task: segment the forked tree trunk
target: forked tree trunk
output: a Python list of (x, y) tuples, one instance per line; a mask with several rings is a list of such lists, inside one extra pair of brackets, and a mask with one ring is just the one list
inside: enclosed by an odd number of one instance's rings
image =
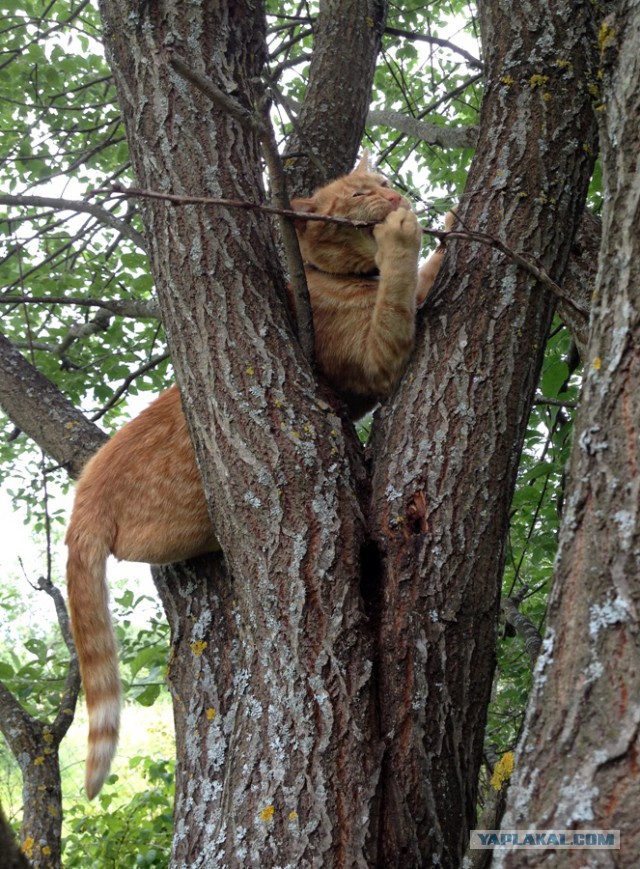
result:
[[(493, 665), (496, 610), (509, 500), (553, 301), (528, 274), (489, 249), (472, 251), (453, 245), (447, 275), (427, 314), (419, 352), (400, 391), (375, 427), (373, 499), (368, 501), (365, 465), (353, 433), (319, 397), (312, 373), (297, 347), (282, 301), (283, 278), (267, 221), (250, 213), (144, 205), (152, 266), (177, 376), (226, 564), (214, 558), (166, 571), (157, 579), (173, 631), (171, 678), (178, 737), (175, 866), (382, 866), (459, 865), (473, 817), (476, 779)], [(554, 278), (560, 279), (581, 211), (595, 147), (588, 93), (594, 43), (589, 22), (576, 14), (575, 3), (557, 2), (511, 5), (508, 17), (495, 2), (481, 8), (489, 78), (479, 148), (460, 215), (470, 227), (492, 231), (518, 251), (535, 252)], [(256, 104), (264, 50), (262, 7), (257, 2), (190, 5), (187, 17), (181, 3), (102, 3), (109, 60), (114, 70), (138, 183), (153, 189), (257, 200), (263, 196), (256, 136), (171, 71), (170, 60), (177, 54), (248, 110)]]
[[(604, 74), (601, 138), (605, 189), (602, 250), (582, 396), (576, 422), (564, 518), (546, 636), (508, 802), (503, 826), (566, 830), (592, 828), (621, 831), (620, 852), (563, 851), (564, 867), (637, 866), (640, 853), (640, 777), (638, 773), (640, 702), (640, 316), (640, 246), (638, 154), (640, 147), (640, 2), (631, 0), (618, 4), (616, 13), (604, 20), (599, 36)], [(514, 867), (543, 865), (548, 855), (542, 851), (502, 855), (496, 865)]]

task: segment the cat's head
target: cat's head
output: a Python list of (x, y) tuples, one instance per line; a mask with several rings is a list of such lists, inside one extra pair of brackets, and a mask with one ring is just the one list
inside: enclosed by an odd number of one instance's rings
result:
[[(351, 173), (322, 187), (311, 198), (299, 198), (292, 201), (292, 208), (297, 211), (364, 221), (382, 221), (391, 212), (399, 208), (410, 208), (409, 201), (390, 187), (384, 177), (370, 170), (367, 152)], [(375, 270), (376, 243), (371, 228), (355, 228), (301, 218), (295, 222), (304, 261), (323, 271), (335, 274), (367, 274)]]

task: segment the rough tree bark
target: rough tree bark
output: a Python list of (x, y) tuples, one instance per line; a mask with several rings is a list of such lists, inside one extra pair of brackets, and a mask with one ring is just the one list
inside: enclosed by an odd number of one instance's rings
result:
[[(69, 664), (59, 708), (53, 720), (46, 722), (29, 714), (1, 681), (0, 684), (0, 729), (20, 767), (23, 779), (23, 814), (21, 830), (22, 849), (34, 869), (57, 869), (61, 863), (62, 797), (59, 757), (59, 747), (73, 720), (80, 689), (80, 670), (72, 638), (69, 618), (61, 592), (47, 579), (39, 579), (40, 588), (50, 595), (54, 603), (61, 632), (69, 653)], [(9, 865), (10, 852), (0, 851), (0, 865)], [(4, 819), (0, 813), (0, 834)]]
[(321, 0), (314, 28), (314, 47), (305, 99), (286, 150), (286, 167), (291, 187), (298, 195), (305, 194), (351, 169), (364, 132), (376, 62), (381, 45), (387, 13), (387, 0)]
[[(315, 386), (290, 337), (277, 290), (282, 281), (266, 226), (254, 215), (173, 210), (151, 203), (145, 209), (151, 257), (174, 360), (229, 576), (209, 586), (210, 601), (194, 582), (190, 588), (191, 622), (180, 621), (199, 681), (195, 692), (179, 679), (189, 698), (177, 730), (189, 728), (179, 783), (175, 862), (333, 862), (337, 865), (419, 865), (432, 858), (453, 866), (463, 853), (474, 810), (475, 784), (491, 680), (497, 599), (508, 504), (553, 302), (528, 276), (486, 250), (477, 253), (475, 274), (451, 273), (428, 324), (429, 365), (420, 360), (376, 436), (373, 515), (382, 562), (367, 548), (365, 596), (375, 597), (376, 572), (382, 565), (380, 644), (373, 669), (370, 625), (376, 622), (375, 600), (367, 621), (357, 586), (365, 528), (357, 497), (362, 470), (351, 432), (314, 399)], [(473, 227), (492, 230), (517, 251), (535, 251), (549, 273), (560, 279), (582, 207), (596, 146), (588, 97), (594, 34), (572, 4), (557, 2), (551, 10), (529, 3), (507, 17), (489, 3), (481, 11), (490, 72), (478, 153), (460, 218)], [(135, 21), (128, 3), (103, 5), (110, 59), (117, 77), (136, 173), (144, 186), (187, 191), (204, 184), (216, 196), (259, 198), (256, 139), (246, 130), (171, 77), (164, 45), (179, 53), (188, 40), (170, 4), (155, 6), (145, 22)], [(250, 106), (262, 55), (258, 8), (250, 3), (232, 16), (223, 8), (190, 20), (190, 64)], [(379, 678), (380, 712), (386, 751), (379, 781), (380, 744), (373, 715), (374, 679)], [(193, 810), (209, 823), (206, 837), (185, 820)], [(180, 118), (179, 144), (173, 130)]]
[[(181, 754), (177, 777), (175, 865), (362, 864), (380, 755), (370, 701), (371, 637), (360, 602), (358, 557), (365, 530), (358, 495), (363, 472), (354, 432), (318, 396), (317, 385), (294, 340), (282, 300), (284, 283), (268, 222), (262, 216), (223, 210), (175, 209), (162, 203), (147, 203), (144, 216), (152, 266), (176, 372), (229, 575), (213, 581), (210, 563), (159, 581), (172, 623), (175, 666), (171, 673)], [(259, 201), (263, 197), (256, 133), (216, 107), (171, 71), (167, 46), (248, 109), (261, 99), (256, 89), (264, 57), (261, 3), (192, 5), (187, 19), (178, 3), (158, 3), (143, 7), (122, 0), (102, 4), (106, 46), (117, 84), (137, 178), (143, 187)]]
[[(596, 828), (621, 830), (621, 849), (618, 853), (563, 851), (563, 866), (637, 866), (640, 849), (640, 779), (638, 771), (640, 704), (640, 468), (640, 247), (638, 154), (640, 149), (640, 2), (629, 0), (616, 5), (616, 11), (603, 22), (599, 35), (604, 76), (601, 142), (605, 190), (602, 249), (583, 392), (576, 422), (564, 518), (546, 637), (508, 799), (504, 828), (571, 829)], [(549, 858), (548, 852), (501, 854), (495, 865), (514, 867), (543, 865)]]
[[(459, 865), (475, 813), (476, 786), (493, 671), (499, 591), (510, 500), (554, 301), (545, 289), (515, 265), (489, 249), (470, 251), (454, 242), (426, 314), (420, 349), (394, 400), (383, 409), (371, 448), (374, 465), (372, 510), (382, 567), (380, 598), (382, 615), (378, 661), (381, 723), (386, 749), (379, 789), (382, 801), (380, 866)], [(534, 253), (554, 280), (561, 281), (583, 207), (596, 149), (596, 128), (587, 85), (595, 78), (595, 32), (586, 6), (556, 0), (515, 4), (484, 2), (479, 5), (487, 79), (478, 145), (459, 212), (463, 226), (493, 233), (515, 251)]]
[(36, 442), (73, 477), (77, 477), (87, 460), (106, 440), (107, 436), (84, 416), (69, 400), (65, 398), (57, 387), (29, 363), (4, 335), (0, 332), (0, 366), (2, 373), (0, 384), (0, 405), (16, 426)]

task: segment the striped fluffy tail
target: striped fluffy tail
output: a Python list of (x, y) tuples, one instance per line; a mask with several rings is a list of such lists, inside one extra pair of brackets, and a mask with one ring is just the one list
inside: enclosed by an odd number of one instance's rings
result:
[(87, 704), (89, 721), (88, 752), (85, 777), (85, 790), (90, 800), (98, 794), (108, 774), (118, 741), (120, 718), (121, 695), (116, 644), (108, 604), (108, 594), (105, 571), (109, 548), (92, 532), (79, 528), (73, 518), (66, 537), (68, 548), (67, 577), (68, 597), (73, 631)]

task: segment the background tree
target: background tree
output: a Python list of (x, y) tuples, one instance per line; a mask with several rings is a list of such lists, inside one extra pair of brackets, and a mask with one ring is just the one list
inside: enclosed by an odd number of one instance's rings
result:
[[(193, 865), (324, 862), (328, 865), (459, 865), (474, 816), (486, 714), (493, 674), (500, 577), (509, 548), (509, 507), (523, 442), (538, 459), (523, 462), (518, 522), (511, 522), (511, 542), (529, 551), (531, 575), (518, 554), (508, 567), (509, 582), (547, 583), (553, 544), (532, 545), (540, 520), (552, 520), (548, 495), (565, 457), (569, 418), (560, 406), (539, 405), (527, 425), (546, 345), (545, 397), (570, 402), (575, 361), (558, 326), (547, 344), (557, 282), (562, 282), (593, 168), (596, 125), (590, 105), (597, 85), (595, 23), (578, 3), (524, 4), (505, 17), (495, 2), (481, 4), (485, 98), (478, 115), (480, 63), (465, 48), (424, 61), (407, 33), (445, 49), (436, 33), (444, 9), (409, 2), (388, 12), (382, 2), (275, 6), (266, 31), (260, 3), (221, 4), (185, 15), (177, 3), (133, 4), (122, 1), (103, 5), (104, 35), (128, 138), (126, 148), (110, 75), (88, 55), (72, 62), (54, 35), (72, 29), (86, 54), (100, 30), (93, 6), (55, 7), (46, 22), (34, 6), (6, 28), (12, 84), (3, 104), (12, 126), (4, 164), (23, 188), (0, 199), (12, 208), (6, 228), (21, 235), (4, 260), (3, 371), (20, 373), (0, 383), (0, 400), (14, 423), (74, 474), (102, 436), (84, 422), (82, 438), (54, 388), (44, 420), (34, 366), (109, 423), (122, 393), (166, 382), (168, 358), (143, 250), (148, 253), (164, 329), (225, 556), (163, 569), (155, 577), (172, 629), (170, 684), (174, 695), (178, 754), (173, 862)], [(488, 233), (493, 246), (451, 240), (447, 267), (425, 313), (416, 356), (397, 395), (377, 416), (366, 456), (301, 352), (284, 308), (277, 234), (269, 219), (257, 213), (118, 197), (90, 203), (29, 196), (28, 185), (75, 170), (82, 183), (103, 187), (129, 177), (129, 153), (137, 186), (174, 194), (262, 201), (261, 130), (269, 101), (278, 115), (291, 191), (298, 193), (352, 167), (374, 89), (370, 121), (409, 129), (409, 136), (378, 126), (373, 140), (383, 162), (412, 189), (419, 169), (452, 192), (462, 190), (472, 142), (479, 140), (459, 212), (462, 226)], [(585, 307), (576, 256), (564, 314), (583, 348)], [(494, 742), (509, 748), (518, 726), (513, 720)], [(15, 82), (24, 82), (28, 100), (14, 100)], [(460, 148), (443, 156), (429, 142)], [(77, 308), (88, 313), (70, 326)]]

